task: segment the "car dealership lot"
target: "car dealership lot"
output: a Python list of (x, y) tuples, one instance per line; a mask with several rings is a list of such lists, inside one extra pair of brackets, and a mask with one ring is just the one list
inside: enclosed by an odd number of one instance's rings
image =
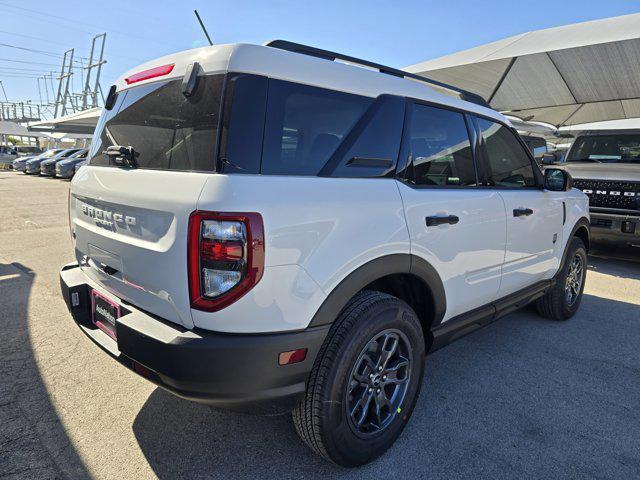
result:
[(58, 271), (61, 265), (73, 260), (67, 216), (68, 182), (10, 172), (0, 172), (0, 323), (3, 328), (0, 359), (0, 477), (5, 478), (151, 478), (365, 478), (370, 476), (394, 478), (638, 478), (640, 469), (640, 263), (616, 259), (592, 258), (582, 308), (568, 323), (547, 322), (528, 310), (516, 312), (428, 357), (423, 389), (411, 423), (395, 446), (377, 462), (353, 471), (330, 466), (303, 446), (286, 416), (261, 417), (221, 412), (175, 398), (119, 366), (87, 339), (73, 323), (59, 294)]

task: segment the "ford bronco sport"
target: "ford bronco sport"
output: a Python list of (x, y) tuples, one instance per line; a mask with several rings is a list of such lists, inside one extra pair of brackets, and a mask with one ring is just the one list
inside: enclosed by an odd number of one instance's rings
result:
[(111, 89), (94, 136), (89, 162), (72, 180), (69, 201), (70, 229), (77, 260), (60, 271), (62, 295), (81, 330), (116, 360), (179, 397), (229, 408), (248, 409), (290, 406), (297, 432), (313, 451), (343, 466), (361, 465), (381, 455), (400, 434), (411, 415), (421, 386), (425, 354), (534, 300), (542, 316), (565, 321), (578, 310), (585, 281), (589, 228), (587, 196), (571, 187), (571, 176), (559, 169), (547, 169), (544, 178), (529, 151), (505, 118), (467, 92), (384, 66), (293, 43), (278, 41), (263, 45), (223, 45), (200, 48), (156, 60), (125, 74)]
[(581, 133), (572, 144), (561, 166), (575, 178), (574, 185), (589, 197), (593, 243), (640, 247), (640, 130), (623, 130), (589, 131)]

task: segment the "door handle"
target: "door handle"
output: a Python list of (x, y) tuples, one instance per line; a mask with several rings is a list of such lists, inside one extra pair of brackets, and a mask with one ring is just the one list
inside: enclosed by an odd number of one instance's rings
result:
[(533, 210), (529, 208), (518, 208), (513, 210), (513, 216), (515, 217), (528, 216), (533, 214)]
[(454, 215), (447, 216), (430, 216), (426, 217), (426, 225), (427, 227), (431, 226), (435, 226), (445, 224), (453, 225), (459, 223), (459, 217)]

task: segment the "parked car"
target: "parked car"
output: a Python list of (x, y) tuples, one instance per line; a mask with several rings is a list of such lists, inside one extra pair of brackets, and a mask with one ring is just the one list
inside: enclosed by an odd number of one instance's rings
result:
[[(624, 246), (640, 246), (640, 130), (586, 131), (577, 137), (569, 149), (561, 166), (575, 178), (574, 185), (589, 197), (590, 205), (592, 236), (593, 241), (605, 245)], [(557, 157), (547, 157), (547, 164), (554, 164)]]
[(14, 146), (8, 145), (0, 145), (0, 165), (8, 165), (12, 164), (13, 159), (14, 159), (18, 156)]
[(20, 171), (24, 172), (26, 164), (27, 161), (37, 157), (40, 155), (35, 155), (33, 156), (26, 156), (18, 157), (13, 160), (11, 165), (12, 169), (16, 171)]
[(39, 156), (29, 159), (25, 161), (23, 170), (25, 174), (36, 174), (40, 172), (40, 165), (42, 161), (49, 159), (61, 154), (66, 149), (52, 149)]
[(56, 168), (56, 164), (61, 161), (65, 159), (70, 157), (82, 149), (76, 148), (69, 148), (71, 149), (66, 149), (58, 154), (48, 159), (43, 160), (40, 164), (40, 175), (45, 176), (55, 176)]
[(87, 159), (82, 161), (77, 163), (74, 167), (74, 175), (77, 174), (80, 168), (88, 163)]
[(77, 261), (61, 268), (62, 295), (81, 330), (109, 355), (148, 380), (181, 397), (233, 409), (292, 407), (295, 428), (308, 446), (327, 459), (344, 466), (361, 465), (378, 457), (393, 444), (410, 418), (421, 387), (425, 354), (534, 300), (541, 315), (556, 320), (569, 320), (579, 307), (585, 281), (589, 230), (588, 197), (571, 187), (571, 177), (565, 170), (548, 168), (543, 176), (530, 152), (506, 119), (466, 92), (445, 85), (451, 96), (436, 92), (424, 78), (332, 52), (276, 40), (267, 45), (216, 45), (162, 57), (122, 76), (110, 90), (89, 155), (89, 164), (71, 182), (69, 203), (72, 241)]
[(72, 178), (75, 173), (75, 169), (76, 165), (80, 163), (85, 162), (87, 157), (88, 151), (87, 149), (82, 149), (64, 159), (60, 161), (55, 164), (55, 176), (62, 178)]

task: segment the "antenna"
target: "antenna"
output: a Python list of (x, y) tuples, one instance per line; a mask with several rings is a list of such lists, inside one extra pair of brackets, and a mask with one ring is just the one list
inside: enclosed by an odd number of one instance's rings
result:
[(194, 10), (194, 12), (203, 31), (210, 45), (213, 45), (212, 41), (207, 31), (199, 14), (197, 10)]

